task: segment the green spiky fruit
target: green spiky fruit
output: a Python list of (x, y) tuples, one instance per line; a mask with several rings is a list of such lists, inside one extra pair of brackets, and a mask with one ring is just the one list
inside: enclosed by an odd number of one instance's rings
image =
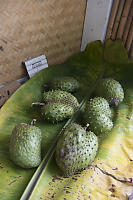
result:
[(88, 100), (90, 101), (86, 104), (86, 108), (84, 118), (86, 123), (89, 123), (89, 127), (91, 131), (92, 131), (97, 135), (110, 132), (113, 126), (112, 117), (112, 112), (109, 106), (109, 104), (107, 100), (101, 97), (95, 97), (95, 98)]
[(43, 106), (42, 111), (42, 113), (46, 119), (54, 123), (55, 122), (61, 121), (63, 120), (71, 117), (79, 106), (78, 100), (72, 94), (65, 91), (59, 90), (53, 90), (44, 93), (44, 102), (47, 103)]
[(42, 114), (44, 117), (44, 118), (53, 123), (61, 121), (71, 117), (74, 113), (74, 108), (70, 105), (65, 103), (57, 102), (50, 102), (48, 103), (42, 107)]
[(84, 169), (89, 165), (91, 164), (95, 157), (98, 149), (98, 141), (97, 137), (93, 132), (89, 132), (85, 131), (85, 129), (78, 124), (74, 123), (73, 123), (69, 125), (64, 132), (59, 141), (56, 148), (56, 162), (59, 167), (63, 173), (66, 177), (70, 176)]
[(117, 81), (111, 78), (105, 78), (107, 79), (102, 79), (99, 83), (95, 91), (95, 95), (100, 96), (104, 98), (108, 101), (110, 105), (115, 106), (116, 106), (121, 102), (123, 101), (124, 97), (124, 92), (122, 87), (120, 83)]
[(33, 125), (29, 125), (25, 123), (21, 123), (21, 124), (16, 125), (12, 132), (12, 136), (11, 134), (9, 149), (10, 155), (11, 160), (16, 164), (24, 168), (31, 168), (36, 167), (40, 164), (41, 160), (41, 141), (42, 137), (41, 134), (41, 130)]
[(79, 104), (77, 98), (70, 93), (65, 91), (59, 90), (54, 90), (46, 92), (44, 94), (44, 101), (47, 102), (60, 102), (64, 104), (68, 104), (75, 108), (76, 110), (79, 106)]
[(65, 76), (63, 77), (59, 77), (53, 78), (51, 82), (49, 84), (50, 89), (51, 89), (55, 90), (58, 89), (69, 92), (74, 92), (78, 90), (80, 86), (79, 82), (74, 78), (73, 77)]
[(90, 116), (92, 114), (93, 116), (93, 113), (103, 113), (110, 118), (111, 118), (112, 113), (111, 112), (111, 108), (110, 110), (109, 104), (107, 100), (101, 97), (96, 97), (94, 98), (89, 100), (87, 104), (86, 105), (86, 109), (85, 109), (87, 113), (88, 116), (88, 112)]
[(92, 114), (87, 117), (86, 118), (86, 122), (89, 123), (89, 127), (91, 131), (92, 131), (97, 135), (98, 135), (110, 132), (113, 127), (113, 123), (111, 119), (103, 113), (92, 113), (94, 114), (90, 113)]

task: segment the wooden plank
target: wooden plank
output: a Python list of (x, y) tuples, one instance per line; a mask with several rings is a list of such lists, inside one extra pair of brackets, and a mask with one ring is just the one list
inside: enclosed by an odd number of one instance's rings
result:
[(125, 46), (127, 50), (127, 52), (129, 52), (132, 45), (133, 39), (133, 21), (132, 21), (128, 35), (127, 40)]
[(120, 22), (123, 9), (124, 8), (125, 0), (121, 0), (119, 4), (118, 10), (115, 20), (112, 32), (112, 37), (111, 37), (114, 41), (116, 38), (116, 36), (119, 25)]
[(133, 62), (133, 44), (131, 47), (130, 57)]
[(126, 0), (123, 11), (121, 17), (120, 23), (118, 29), (116, 38), (118, 39), (122, 39), (123, 34), (125, 27), (128, 17), (132, 2), (132, 0)]
[(115, 0), (117, 1), (113, 1), (113, 3), (112, 7), (109, 21), (106, 34), (106, 39), (107, 39), (111, 38), (113, 26), (115, 21), (115, 19), (117, 12), (119, 4), (119, 1), (121, 0)]
[(124, 44), (125, 45), (127, 38), (130, 27), (133, 19), (133, 1), (129, 12), (129, 13), (126, 24), (123, 35), (123, 39), (122, 37)]

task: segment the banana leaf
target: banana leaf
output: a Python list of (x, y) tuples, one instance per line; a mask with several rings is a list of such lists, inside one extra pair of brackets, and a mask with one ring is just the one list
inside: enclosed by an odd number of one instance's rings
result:
[[(132, 149), (133, 127), (133, 105), (132, 70), (132, 64), (129, 60), (121, 41), (114, 42), (109, 39), (104, 46), (100, 41), (96, 41), (89, 44), (84, 52), (82, 52), (74, 56), (66, 62), (60, 65), (52, 66), (42, 71), (35, 76), (18, 89), (6, 103), (2, 108), (0, 112), (0, 181), (0, 199), (5, 200), (20, 199), (28, 183), (37, 169), (23, 169), (15, 165), (9, 158), (9, 142), (12, 130), (15, 125), (22, 122), (29, 123), (34, 118), (38, 119), (36, 125), (41, 128), (43, 137), (42, 144), (42, 157), (45, 156), (49, 148), (54, 142), (60, 131), (67, 121), (56, 124), (51, 124), (44, 120), (40, 114), (40, 108), (31, 106), (32, 102), (38, 101), (42, 101), (42, 95), (44, 91), (44, 85), (55, 76), (71, 75), (80, 81), (81, 85), (80, 90), (75, 95), (78, 99), (80, 103), (88, 92), (94, 85), (97, 79), (103, 71), (104, 62), (106, 62), (106, 68), (105, 77), (111, 76), (120, 81), (122, 84), (126, 93), (125, 100), (118, 108), (115, 121), (114, 122), (114, 128), (108, 136), (103, 138), (102, 142), (100, 145), (98, 154), (93, 164), (82, 172), (69, 178), (63, 178), (55, 162), (54, 155), (50, 158), (39, 179), (32, 193), (29, 198), (32, 199), (88, 199), (124, 199), (131, 192), (132, 186), (132, 163), (133, 153)], [(103, 58), (104, 51), (106, 60)]]

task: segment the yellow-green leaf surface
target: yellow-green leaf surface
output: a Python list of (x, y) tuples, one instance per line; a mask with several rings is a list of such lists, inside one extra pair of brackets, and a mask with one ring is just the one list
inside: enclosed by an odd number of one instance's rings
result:
[[(95, 160), (87, 169), (75, 175), (68, 178), (63, 178), (62, 174), (56, 164), (54, 156), (50, 159), (43, 171), (29, 199), (33, 200), (38, 199), (42, 199), (46, 200), (50, 199), (61, 200), (72, 200), (70, 199), (85, 200), (90, 199), (94, 200), (119, 199), (123, 200), (127, 198), (130, 193), (131, 193), (132, 189), (131, 179), (133, 175), (132, 163), (133, 153), (132, 143), (133, 137), (133, 88), (130, 86), (133, 86), (131, 76), (133, 72), (132, 68), (133, 64), (128, 59), (126, 52), (123, 47), (121, 41), (113, 42), (109, 40), (105, 45), (105, 50), (107, 69), (105, 75), (106, 76), (110, 75), (120, 81), (124, 88), (125, 94), (125, 101), (117, 107), (114, 123), (114, 127), (111, 132), (107, 136), (103, 138), (101, 143), (99, 147), (99, 151)], [(91, 54), (89, 54), (89, 58), (93, 63), (97, 64), (97, 53), (95, 51), (95, 60), (91, 59)], [(80, 63), (80, 59), (77, 55), (74, 65), (78, 65)], [(91, 48), (88, 46), (87, 48), (88, 52)], [(21, 199), (24, 199), (25, 192)], [(112, 54), (112, 60), (110, 54)], [(107, 59), (109, 55), (110, 59)], [(114, 68), (112, 71), (112, 65)], [(121, 54), (122, 56), (122, 62), (121, 59)]]
[(62, 177), (58, 168), (55, 163), (54, 159), (51, 159), (47, 166), (43, 172), (30, 198), (31, 199), (40, 199), (49, 200), (47, 199), (63, 200), (68, 199), (66, 200), (76, 199), (81, 200), (94, 199), (92, 200), (99, 199), (97, 200), (116, 199), (125, 200), (132, 190), (131, 179), (133, 175), (133, 169), (132, 165), (133, 159), (133, 149), (132, 145), (133, 135), (133, 89), (126, 89), (126, 101), (120, 105), (118, 109), (114, 127), (110, 134), (105, 138), (100, 146), (99, 151), (97, 157), (92, 165), (82, 172), (68, 178), (64, 178)]
[[(42, 143), (42, 157), (45, 155), (49, 148), (53, 143), (59, 132), (66, 122), (66, 121), (59, 123), (54, 125), (44, 121), (40, 113), (40, 108), (37, 106), (32, 106), (31, 108), (31, 103), (37, 101), (41, 101), (44, 90), (44, 85), (55, 76), (60, 76), (69, 75), (74, 77), (80, 81), (81, 89), (75, 94), (80, 102), (85, 94), (92, 86), (95, 82), (96, 79), (102, 70), (103, 66), (102, 64), (103, 48), (103, 44), (99, 41), (89, 44), (90, 48), (94, 49), (99, 52), (98, 57), (99, 61), (97, 65), (93, 63), (95, 55), (91, 55), (93, 60), (89, 60), (89, 52), (86, 51), (78, 54), (78, 59), (74, 56), (71, 60), (61, 65), (51, 66), (44, 70), (39, 73), (20, 87), (17, 91), (5, 104), (0, 111), (0, 200), (18, 200), (21, 196), (29, 181), (34, 173), (36, 169), (24, 169), (17, 166), (10, 160), (9, 155), (9, 142), (12, 130), (16, 124), (23, 122), (30, 123), (33, 118), (37, 118), (36, 126), (40, 127), (42, 134), (43, 138)], [(76, 64), (76, 63), (79, 58), (81, 62)]]
[(79, 80), (81, 84), (80, 90), (75, 94), (80, 103), (95, 83), (96, 79), (102, 72), (104, 63), (103, 56), (103, 51), (105, 48), (106, 61), (107, 65), (106, 76), (112, 76), (121, 81), (127, 91), (127, 96), (126, 101), (119, 106), (117, 113), (114, 127), (112, 131), (102, 142), (99, 148), (99, 152), (92, 167), (85, 170), (81, 173), (68, 178), (63, 178), (56, 164), (53, 156), (44, 169), (29, 199), (55, 199), (59, 200), (78, 199), (82, 200), (87, 199), (125, 199), (126, 193), (131, 192), (130, 184), (122, 183), (103, 173), (100, 169), (106, 170), (107, 172), (116, 176), (121, 179), (132, 177), (132, 161), (129, 160), (133, 158), (132, 142), (133, 136), (133, 109), (133, 91), (131, 87), (130, 91), (126, 89), (128, 82), (132, 82), (131, 74), (132, 72), (132, 63), (129, 62), (126, 52), (123, 47), (121, 41), (112, 42), (110, 40), (106, 42), (105, 47), (103, 45), (100, 41), (96, 41), (89, 44), (85, 51), (74, 56), (65, 63), (60, 65), (52, 66), (42, 71), (27, 82), (17, 90), (2, 108), (0, 112), (0, 195), (0, 199), (5, 200), (15, 200), (20, 199), (22, 194), (33, 175), (36, 169), (23, 169), (15, 165), (9, 158), (9, 142), (12, 130), (15, 125), (22, 122), (30, 123), (33, 118), (37, 119), (36, 126), (41, 127), (43, 139), (42, 142), (42, 157), (44, 157), (55, 140), (61, 129), (65, 125), (66, 121), (54, 125), (44, 121), (40, 113), (40, 108), (36, 106), (31, 107), (31, 103), (37, 101), (41, 101), (44, 89), (43, 85), (45, 84), (55, 76), (71, 75)]

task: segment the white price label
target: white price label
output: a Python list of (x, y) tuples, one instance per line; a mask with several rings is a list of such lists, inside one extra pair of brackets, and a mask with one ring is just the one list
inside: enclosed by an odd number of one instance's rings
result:
[(24, 61), (24, 63), (26, 67), (28, 74), (30, 78), (43, 69), (47, 67), (48, 67), (48, 65), (47, 60), (45, 55), (41, 55), (41, 56), (36, 57), (29, 60)]

